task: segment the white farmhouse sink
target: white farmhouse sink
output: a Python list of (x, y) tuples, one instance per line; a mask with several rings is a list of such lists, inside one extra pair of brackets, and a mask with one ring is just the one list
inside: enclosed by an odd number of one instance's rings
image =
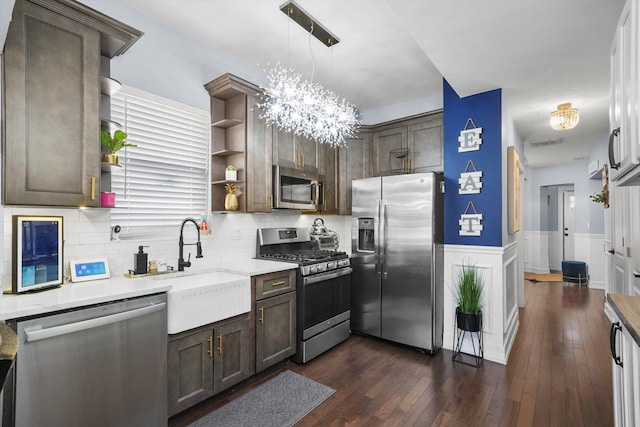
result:
[(167, 302), (168, 334), (174, 334), (238, 315), (249, 312), (251, 307), (250, 277), (219, 271), (212, 272), (165, 276), (155, 279), (170, 282), (171, 288), (167, 294)]

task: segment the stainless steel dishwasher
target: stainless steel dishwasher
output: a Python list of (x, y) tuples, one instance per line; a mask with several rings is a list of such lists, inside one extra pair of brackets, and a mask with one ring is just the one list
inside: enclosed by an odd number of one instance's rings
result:
[(166, 293), (115, 302), (17, 322), (17, 331), (20, 348), (16, 359), (15, 398), (15, 427), (51, 426), (167, 426), (167, 388), (166, 384), (167, 332)]

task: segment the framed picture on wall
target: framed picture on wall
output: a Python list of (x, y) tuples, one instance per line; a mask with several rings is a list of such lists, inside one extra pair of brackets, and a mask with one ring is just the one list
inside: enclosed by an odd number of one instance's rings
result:
[(63, 216), (31, 216), (13, 215), (12, 221), (12, 293), (20, 293), (41, 290), (48, 288), (60, 286), (63, 282)]
[(509, 233), (517, 233), (520, 229), (520, 220), (521, 216), (520, 209), (520, 170), (519, 155), (515, 147), (509, 146), (507, 149), (507, 184), (508, 200), (507, 204), (508, 210), (508, 223)]

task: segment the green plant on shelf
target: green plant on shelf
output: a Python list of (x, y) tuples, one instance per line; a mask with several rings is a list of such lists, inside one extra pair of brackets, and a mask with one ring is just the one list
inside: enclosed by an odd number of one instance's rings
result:
[(126, 139), (128, 136), (126, 133), (120, 130), (116, 130), (113, 135), (113, 138), (108, 132), (103, 130), (101, 133), (101, 142), (103, 146), (107, 149), (108, 154), (112, 155), (116, 153), (123, 148), (128, 147), (136, 147), (135, 144), (126, 143)]

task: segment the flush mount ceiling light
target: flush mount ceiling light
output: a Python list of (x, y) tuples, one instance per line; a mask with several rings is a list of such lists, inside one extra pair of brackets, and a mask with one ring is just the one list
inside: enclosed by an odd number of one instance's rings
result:
[(551, 127), (555, 130), (566, 130), (574, 128), (578, 124), (579, 120), (579, 109), (571, 107), (571, 103), (564, 103), (559, 105), (557, 109), (551, 113), (550, 122)]
[[(319, 84), (313, 82), (313, 73), (309, 82), (300, 74), (277, 64), (266, 74), (270, 84), (263, 91), (259, 106), (263, 111), (262, 117), (269, 123), (275, 124), (282, 130), (335, 146), (346, 146), (346, 140), (355, 136), (355, 131), (360, 122), (359, 112), (355, 106), (340, 98), (334, 92), (325, 89)], [(314, 36), (329, 48), (340, 41), (295, 3), (291, 1), (281, 7), (282, 11), (309, 32), (309, 37)]]

